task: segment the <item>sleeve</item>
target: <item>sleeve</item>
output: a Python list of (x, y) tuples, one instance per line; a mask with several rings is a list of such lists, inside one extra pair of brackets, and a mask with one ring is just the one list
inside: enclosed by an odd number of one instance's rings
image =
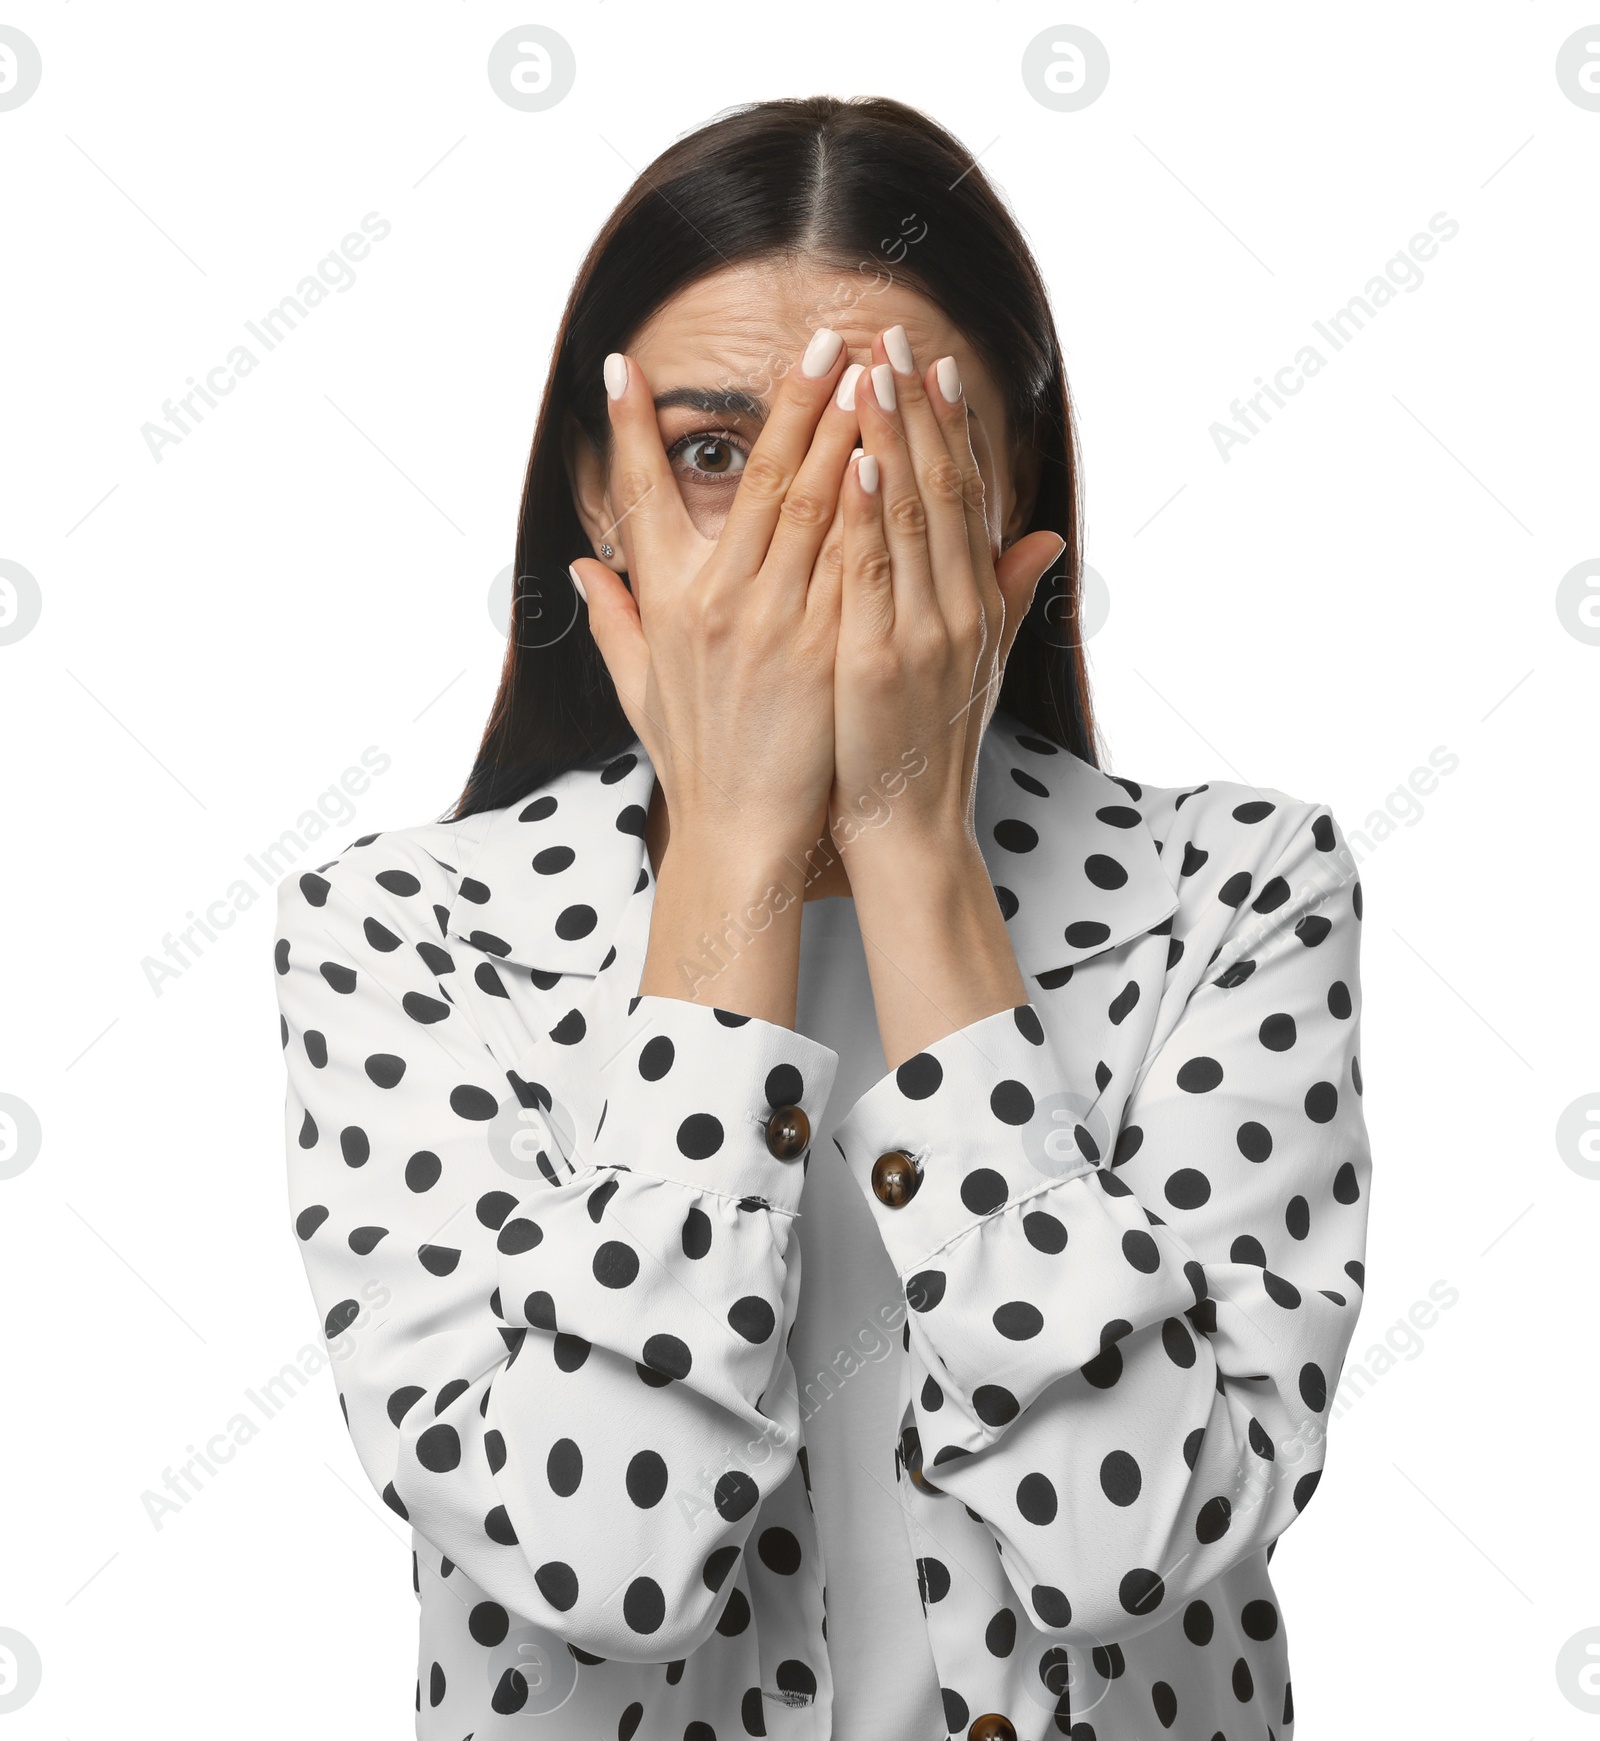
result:
[[(768, 1147), (767, 1122), (777, 1105), (797, 1106), (814, 1124), (831, 1088), (837, 1054), (778, 1025), (664, 997), (636, 998), (618, 1039), (564, 1047), (565, 1081), (589, 1072), (599, 1129), (535, 1168), (506, 1166), (507, 1145), (547, 1101), (538, 1082), (501, 1069), (449, 989), (438, 866), (420, 849), (407, 861), (373, 847), (280, 887), (276, 960), (288, 1083), (286, 1118), (291, 1210), (350, 1432), (367, 1475), (390, 1506), (494, 1601), (596, 1656), (653, 1663), (686, 1656), (711, 1633), (735, 1584), (729, 1577), (763, 1498), (786, 1480), (796, 1461), (799, 1409), (785, 1342), (799, 1293), (798, 1248), (789, 1242), (806, 1156), (779, 1159)], [(530, 1037), (530, 1076), (557, 1041)]]
[[(1134, 1636), (1172, 1617), (1198, 1589), (1277, 1538), (1309, 1501), (1324, 1465), (1328, 1410), (1360, 1308), (1370, 1165), (1357, 1052), (1360, 886), (1331, 816), (1307, 810), (1262, 886), (1270, 916), (1247, 907), (1231, 917), (1213, 960), (1144, 1059), (1112, 1157), (1100, 1158), (1088, 1133), (1040, 1166), (1029, 1156), (1034, 1106), (1093, 1103), (1093, 1085), (1064, 1080), (1031, 1002), (948, 1035), (872, 1087), (841, 1121), (837, 1139), (906, 1288), (919, 1478), (967, 1505), (995, 1534), (1010, 1582), (1039, 1628), (1088, 1647)], [(920, 1163), (922, 1184), (900, 1208), (879, 1203), (869, 1182), (876, 1158), (899, 1149)]]

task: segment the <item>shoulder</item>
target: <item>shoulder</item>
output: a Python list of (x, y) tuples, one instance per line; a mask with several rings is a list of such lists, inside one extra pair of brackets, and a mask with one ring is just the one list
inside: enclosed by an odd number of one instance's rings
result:
[(450, 910), (461, 896), (469, 867), (501, 812), (483, 812), (458, 822), (429, 822), (363, 835), (319, 865), (285, 876), (277, 886), (278, 933), (281, 939), (312, 928), (324, 932), (351, 921), (400, 926), (405, 932), (442, 935)]
[(1183, 902), (1216, 900), (1227, 907), (1265, 913), (1290, 903), (1319, 899), (1356, 880), (1356, 862), (1328, 805), (1295, 797), (1277, 789), (1218, 779), (1191, 786), (1162, 787), (1119, 781), (1136, 799)]

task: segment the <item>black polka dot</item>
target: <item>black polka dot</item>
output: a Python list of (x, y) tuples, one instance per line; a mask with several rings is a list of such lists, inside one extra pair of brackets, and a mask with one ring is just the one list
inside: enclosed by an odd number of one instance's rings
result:
[(674, 1043), (668, 1035), (659, 1034), (651, 1037), (641, 1049), (638, 1060), (639, 1075), (646, 1081), (655, 1082), (663, 1078), (672, 1067), (675, 1057)]
[(683, 1120), (679, 1127), (676, 1140), (680, 1153), (690, 1160), (706, 1160), (721, 1149), (724, 1139), (723, 1125), (714, 1115), (702, 1112), (693, 1114)]
[(760, 1492), (754, 1480), (742, 1470), (729, 1470), (720, 1477), (715, 1488), (713, 1498), (716, 1511), (726, 1522), (735, 1522), (749, 1513), (760, 1500)]
[(944, 1272), (935, 1268), (921, 1270), (905, 1283), (907, 1303), (919, 1313), (934, 1310), (944, 1297), (947, 1279)]
[(1130, 1452), (1117, 1450), (1106, 1455), (1102, 1460), (1099, 1475), (1101, 1488), (1107, 1500), (1120, 1507), (1130, 1506), (1136, 1502), (1142, 1490), (1143, 1477), (1138, 1462)]
[(783, 1575), (791, 1575), (799, 1570), (802, 1558), (800, 1543), (793, 1533), (785, 1527), (775, 1525), (763, 1530), (757, 1540), (757, 1553), (763, 1565), (773, 1572)]
[(1057, 1515), (1058, 1500), (1054, 1484), (1043, 1473), (1031, 1472), (1022, 1478), (1018, 1485), (1016, 1496), (1017, 1509), (1026, 1522), (1039, 1526), (1048, 1525)]
[(1276, 1636), (1279, 1625), (1278, 1611), (1271, 1601), (1264, 1599), (1255, 1599), (1245, 1604), (1241, 1614), (1241, 1626), (1246, 1635), (1257, 1642), (1264, 1642)]
[(1197, 1056), (1186, 1061), (1179, 1069), (1176, 1080), (1179, 1088), (1189, 1093), (1200, 1094), (1212, 1091), (1222, 1082), (1224, 1074), (1222, 1065), (1215, 1059), (1208, 1056)]
[(1026, 1085), (1013, 1079), (1006, 1079), (995, 1086), (990, 1095), (990, 1109), (999, 1121), (1010, 1126), (1020, 1126), (1029, 1122), (1034, 1115), (1035, 1107), (1034, 1098)]
[(639, 1576), (630, 1583), (624, 1595), (623, 1606), (624, 1619), (633, 1632), (643, 1635), (651, 1634), (659, 1629), (665, 1619), (665, 1597), (661, 1587), (655, 1580), (646, 1576)]
[(960, 1192), (962, 1202), (971, 1213), (978, 1215), (989, 1214), (1006, 1203), (1008, 1194), (1007, 1182), (1003, 1174), (991, 1168), (978, 1168), (966, 1174), (962, 1181)]
[(569, 1497), (579, 1489), (583, 1474), (583, 1458), (579, 1446), (571, 1438), (563, 1438), (556, 1441), (548, 1453), (546, 1465), (547, 1478), (550, 1488), (560, 1497)]
[(1028, 1242), (1036, 1249), (1052, 1255), (1064, 1250), (1068, 1242), (1068, 1233), (1064, 1224), (1055, 1216), (1039, 1209), (1024, 1216), (1023, 1229)]
[(901, 1093), (908, 1099), (920, 1101), (928, 1098), (936, 1092), (942, 1082), (943, 1070), (939, 1060), (925, 1051), (905, 1060), (896, 1070), (896, 1081)]
[(769, 1106), (776, 1108), (798, 1105), (804, 1098), (805, 1089), (803, 1077), (797, 1068), (789, 1064), (780, 1064), (769, 1071), (764, 1084), (764, 1093)]
[(776, 1321), (773, 1309), (767, 1300), (757, 1295), (747, 1295), (736, 1301), (728, 1310), (727, 1319), (732, 1329), (748, 1342), (759, 1345), (769, 1339), (775, 1327)]
[(498, 1112), (498, 1104), (494, 1096), (485, 1089), (471, 1085), (460, 1085), (452, 1090), (449, 1099), (452, 1110), (463, 1119), (481, 1122), (492, 1120)]
[[(974, 1411), (983, 1423), (992, 1427), (1003, 1426), (1015, 1418), (1020, 1411), (1020, 1406), (1014, 1394), (1003, 1386), (985, 1383), (976, 1387), (972, 1394)], [(941, 1393), (938, 1401), (942, 1405), (943, 1398)]]
[(461, 1434), (444, 1421), (431, 1427), (416, 1441), (416, 1460), (426, 1469), (432, 1469), (436, 1475), (443, 1475), (461, 1463)]
[(1033, 1607), (1043, 1626), (1053, 1628), (1064, 1628), (1070, 1625), (1072, 1611), (1070, 1602), (1063, 1592), (1055, 1587), (1043, 1584), (1035, 1584), (1030, 1593)]
[(644, 1450), (635, 1454), (629, 1462), (625, 1476), (626, 1491), (633, 1504), (642, 1509), (649, 1509), (658, 1503), (665, 1494), (668, 1482), (668, 1468), (663, 1458), (655, 1450)]
[(578, 1576), (569, 1564), (559, 1561), (548, 1561), (537, 1568), (534, 1574), (536, 1584), (546, 1601), (559, 1612), (568, 1612), (576, 1603), (579, 1592)]
[(712, 1225), (708, 1216), (698, 1206), (690, 1208), (686, 1214), (681, 1236), (682, 1249), (687, 1257), (697, 1260), (704, 1257), (711, 1250), (712, 1238)]
[(1171, 1174), (1165, 1182), (1164, 1191), (1166, 1199), (1173, 1207), (1188, 1210), (1197, 1209), (1209, 1201), (1211, 1194), (1211, 1184), (1206, 1175), (1194, 1168), (1182, 1168)]
[(639, 1274), (640, 1260), (637, 1251), (622, 1241), (610, 1240), (605, 1242), (596, 1250), (592, 1262), (592, 1274), (601, 1285), (613, 1289), (629, 1287)]
[(1106, 890), (1117, 890), (1128, 882), (1128, 872), (1120, 862), (1110, 856), (1102, 854), (1091, 854), (1084, 862), (1084, 870), (1088, 879), (1094, 886)]
[(468, 1622), (469, 1631), (475, 1642), (487, 1648), (492, 1648), (503, 1641), (509, 1631), (509, 1616), (507, 1610), (497, 1602), (486, 1600), (475, 1605), (469, 1613)]
[(1018, 1300), (1004, 1303), (993, 1312), (992, 1321), (999, 1334), (1009, 1340), (1016, 1341), (1028, 1340), (1040, 1334), (1044, 1326), (1043, 1315), (1031, 1301)]
[(647, 1338), (643, 1350), (646, 1365), (654, 1371), (670, 1378), (682, 1379), (688, 1375), (692, 1362), (690, 1350), (678, 1337), (665, 1333), (658, 1333)]
[(1137, 1568), (1124, 1575), (1120, 1582), (1118, 1592), (1120, 1604), (1131, 1615), (1140, 1616), (1156, 1612), (1164, 1598), (1165, 1592), (1164, 1580), (1155, 1571), (1145, 1568)]
[(1260, 1025), (1258, 1037), (1263, 1047), (1274, 1052), (1285, 1052), (1296, 1044), (1297, 1028), (1293, 1016), (1287, 1013), (1279, 1012), (1267, 1016)]

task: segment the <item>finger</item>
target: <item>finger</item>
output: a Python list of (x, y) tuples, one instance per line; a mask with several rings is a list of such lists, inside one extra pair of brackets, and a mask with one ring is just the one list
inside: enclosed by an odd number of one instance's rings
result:
[(1003, 552), (996, 570), (996, 582), (1004, 603), (1004, 620), (999, 651), (1000, 666), (1002, 670), (1040, 581), (1055, 566), (1066, 546), (1066, 539), (1060, 534), (1042, 530), (1028, 534)]
[(953, 612), (963, 612), (972, 596), (974, 575), (966, 517), (966, 498), (969, 482), (950, 447), (941, 418), (930, 400), (926, 379), (919, 371), (905, 328), (897, 324), (881, 334), (885, 358), (893, 370), (898, 413), (925, 517), (929, 561), (935, 591), (948, 620)]
[(839, 632), (841, 645), (861, 646), (886, 635), (893, 629), (896, 607), (893, 564), (885, 535), (880, 460), (865, 450), (847, 469), (843, 487), (842, 564)]
[[(837, 490), (833, 517), (812, 566), (806, 598), (806, 611), (812, 617), (828, 617), (837, 625), (842, 590), (844, 553), (843, 544), (846, 476), (841, 476)], [(862, 451), (858, 446), (847, 458), (846, 475), (852, 462)]]
[(941, 429), (942, 438), (961, 479), (961, 499), (967, 548), (973, 571), (981, 583), (993, 580), (993, 556), (987, 522), (986, 486), (972, 440), (972, 418), (955, 357), (947, 355), (936, 362), (923, 378), (926, 396)]
[(613, 447), (608, 492), (617, 521), (612, 529), (622, 547), (636, 589), (641, 575), (654, 576), (674, 572), (673, 556), (682, 550), (694, 531), (662, 443), (650, 385), (637, 362), (621, 353), (612, 353), (605, 359), (604, 376)]
[(649, 656), (636, 598), (615, 571), (596, 558), (582, 558), (568, 566), (578, 599), (586, 605), (589, 630), (635, 729), (643, 708)]
[(854, 389), (863, 367), (854, 363), (843, 370), (818, 419), (807, 452), (780, 508), (764, 567), (778, 588), (787, 587), (796, 592), (815, 586), (820, 556), (830, 536), (836, 536), (843, 474), (860, 436)]
[[(719, 563), (722, 572), (731, 576), (750, 576), (762, 569), (785, 501), (806, 458), (818, 422), (833, 395), (845, 354), (842, 337), (830, 328), (814, 331), (798, 366), (789, 370), (779, 387), (765, 423), (746, 460), (734, 498), (718, 538), (719, 554), (726, 552), (726, 567)], [(831, 515), (831, 508), (822, 514), (816, 532), (818, 543)], [(797, 517), (817, 507), (809, 501), (791, 510)], [(801, 577), (801, 585), (809, 573), (809, 561)]]
[[(856, 399), (864, 451), (879, 462), (880, 513), (886, 547), (893, 562), (894, 613), (920, 617), (939, 608), (932, 578), (926, 534), (926, 516), (899, 417), (896, 380), (890, 364), (881, 359), (858, 380)], [(874, 345), (875, 356), (882, 349), (881, 335)]]

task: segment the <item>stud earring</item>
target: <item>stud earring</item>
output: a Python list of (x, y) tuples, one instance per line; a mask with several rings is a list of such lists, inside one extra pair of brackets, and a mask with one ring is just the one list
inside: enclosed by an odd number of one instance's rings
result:
[(613, 547), (608, 543), (603, 543), (599, 546), (600, 555), (604, 558), (608, 559), (614, 555)]

